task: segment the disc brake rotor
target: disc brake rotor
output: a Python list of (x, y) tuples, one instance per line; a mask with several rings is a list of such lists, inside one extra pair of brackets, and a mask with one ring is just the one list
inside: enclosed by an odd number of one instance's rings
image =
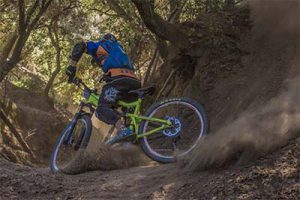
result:
[(174, 117), (170, 116), (166, 116), (165, 119), (171, 122), (172, 124), (171, 128), (163, 130), (163, 132), (162, 132), (165, 136), (170, 137), (176, 137), (180, 134), (181, 128), (181, 124), (180, 120)]

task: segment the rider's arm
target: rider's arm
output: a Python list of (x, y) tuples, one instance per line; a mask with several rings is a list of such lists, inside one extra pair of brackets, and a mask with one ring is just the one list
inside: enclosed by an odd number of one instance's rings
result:
[(98, 49), (99, 44), (95, 42), (91, 41), (87, 41), (89, 42), (86, 42), (86, 53), (92, 56), (96, 56), (96, 53)]
[(105, 42), (101, 41), (95, 42), (90, 41), (88, 42), (87, 43), (87, 54), (91, 55), (93, 58), (91, 62), (94, 63), (94, 62), (97, 63), (103, 67), (104, 62), (108, 55), (108, 52), (106, 50), (107, 46), (106, 49), (104, 46)]
[(70, 65), (76, 67), (77, 62), (79, 61), (82, 56), (84, 52), (86, 52), (87, 43), (85, 42), (80, 42), (76, 44), (75, 44), (73, 48), (72, 52), (70, 56)]

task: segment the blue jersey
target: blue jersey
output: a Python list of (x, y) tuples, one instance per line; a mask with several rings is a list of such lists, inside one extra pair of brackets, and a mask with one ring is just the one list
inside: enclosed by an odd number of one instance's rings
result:
[(109, 69), (114, 68), (123, 68), (127, 69), (134, 70), (134, 67), (131, 61), (128, 56), (125, 52), (123, 48), (118, 42), (109, 40), (101, 40), (97, 42), (89, 41), (86, 44), (87, 50), (87, 54), (91, 55), (95, 59), (97, 63), (101, 64), (102, 68), (105, 73), (108, 72)]

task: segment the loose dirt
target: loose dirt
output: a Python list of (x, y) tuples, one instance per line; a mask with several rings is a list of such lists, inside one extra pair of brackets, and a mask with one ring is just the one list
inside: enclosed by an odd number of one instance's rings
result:
[(233, 166), (216, 170), (209, 170), (195, 173), (189, 170), (181, 169), (173, 164), (167, 165), (152, 165), (136, 167), (124, 170), (102, 171), (89, 172), (77, 175), (51, 174), (49, 169), (41, 168), (32, 168), (19, 165), (6, 161), (0, 159), (0, 199), (102, 199), (212, 199), (300, 199), (300, 172), (299, 168), (300, 146), (300, 139), (295, 139), (283, 148), (266, 157), (263, 157), (250, 164), (242, 166)]

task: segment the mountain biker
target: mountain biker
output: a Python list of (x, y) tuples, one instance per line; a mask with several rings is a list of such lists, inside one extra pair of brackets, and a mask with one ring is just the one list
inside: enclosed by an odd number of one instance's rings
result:
[(130, 90), (138, 89), (142, 86), (140, 80), (136, 77), (134, 67), (131, 61), (121, 45), (117, 40), (115, 36), (109, 33), (106, 33), (97, 41), (80, 42), (74, 45), (70, 58), (70, 65), (66, 68), (66, 73), (69, 77), (68, 83), (71, 83), (76, 75), (76, 65), (84, 53), (86, 53), (92, 57), (91, 63), (95, 63), (100, 67), (101, 67), (104, 73), (103, 79), (106, 83), (103, 87), (95, 114), (98, 119), (110, 125), (114, 125), (119, 129), (115, 138), (117, 140), (127, 137), (132, 134), (132, 131), (128, 128), (121, 125), (119, 113), (112, 108), (116, 101), (126, 96)]

